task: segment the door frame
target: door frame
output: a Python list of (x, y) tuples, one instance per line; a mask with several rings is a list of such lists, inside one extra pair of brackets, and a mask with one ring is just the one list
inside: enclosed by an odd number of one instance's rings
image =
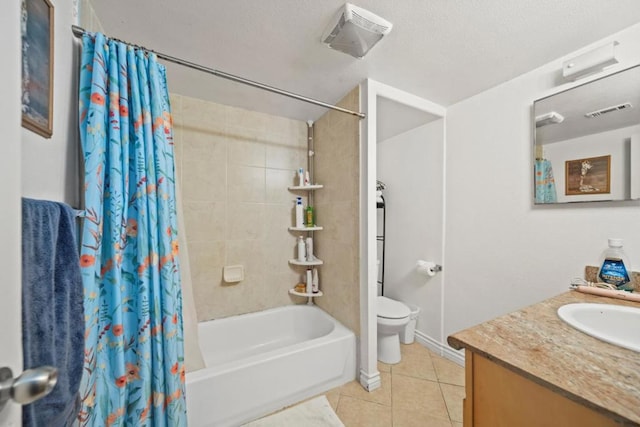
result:
[[(367, 391), (373, 391), (381, 386), (380, 374), (377, 368), (377, 318), (376, 314), (377, 280), (377, 264), (376, 229), (377, 215), (376, 206), (377, 150), (377, 123), (378, 119), (377, 104), (378, 97), (382, 97), (427, 113), (441, 117), (444, 121), (443, 142), (445, 148), (443, 157), (446, 157), (446, 108), (442, 106), (412, 94), (374, 80), (367, 79), (361, 83), (360, 109), (365, 112), (366, 118), (361, 121), (360, 138), (360, 286), (360, 363), (359, 382)], [(445, 170), (443, 170), (443, 201), (445, 196), (444, 189)], [(444, 257), (444, 219), (443, 221), (443, 253)], [(445, 203), (443, 203), (443, 220), (444, 216)]]
[[(8, 47), (3, 55), (3, 63), (0, 69), (0, 91), (4, 98), (0, 105), (0, 126), (3, 130), (4, 143), (0, 157), (0, 169), (2, 173), (0, 181), (0, 198), (2, 205), (0, 212), (0, 269), (2, 276), (0, 307), (0, 321), (2, 325), (0, 336), (0, 366), (10, 367), (15, 375), (19, 375), (22, 370), (21, 305), (21, 84), (21, 37), (20, 26), (21, 10), (19, 1), (10, 1), (3, 5), (3, 12), (0, 16), (0, 34), (3, 45)], [(0, 413), (0, 427), (17, 426), (21, 424), (21, 406), (9, 402)]]

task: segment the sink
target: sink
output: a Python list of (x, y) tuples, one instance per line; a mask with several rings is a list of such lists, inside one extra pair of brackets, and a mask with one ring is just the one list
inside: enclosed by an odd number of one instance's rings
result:
[(573, 303), (562, 306), (558, 309), (558, 316), (568, 324), (582, 332), (606, 342), (635, 351), (640, 353), (640, 308), (608, 304), (586, 303)]

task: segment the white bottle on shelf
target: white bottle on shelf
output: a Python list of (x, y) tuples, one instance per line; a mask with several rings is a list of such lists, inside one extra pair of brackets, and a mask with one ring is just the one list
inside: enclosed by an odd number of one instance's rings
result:
[(312, 291), (313, 293), (317, 293), (319, 290), (319, 275), (318, 270), (317, 268), (313, 268), (312, 277)]
[(313, 281), (312, 272), (311, 268), (308, 268), (306, 272), (306, 293), (311, 294), (313, 291)]
[(305, 244), (303, 236), (299, 236), (297, 244), (297, 248), (298, 262), (302, 262), (306, 261), (306, 255)]
[(313, 238), (311, 237), (307, 237), (306, 240), (306, 259), (309, 263), (315, 260), (315, 258), (313, 254)]
[(304, 171), (303, 168), (299, 168), (298, 171), (298, 185), (301, 187), (305, 185), (304, 175)]
[(304, 210), (302, 201), (302, 197), (297, 197), (296, 199), (295, 212), (295, 226), (296, 228), (300, 228), (304, 227), (303, 219), (304, 215)]

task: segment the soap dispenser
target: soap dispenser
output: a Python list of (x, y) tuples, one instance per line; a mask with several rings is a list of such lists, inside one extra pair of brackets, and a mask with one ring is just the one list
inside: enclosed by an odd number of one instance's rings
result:
[(630, 278), (632, 273), (628, 257), (623, 249), (623, 239), (610, 238), (608, 241), (608, 248), (602, 253), (600, 261), (598, 275), (597, 277), (599, 281), (615, 286), (619, 290), (624, 290), (633, 291), (633, 285)]

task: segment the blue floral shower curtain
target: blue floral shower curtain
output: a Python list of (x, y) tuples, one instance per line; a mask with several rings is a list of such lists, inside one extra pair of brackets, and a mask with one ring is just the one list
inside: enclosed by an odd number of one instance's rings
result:
[(79, 100), (80, 130), (85, 169), (84, 193), (86, 214), (82, 229), (81, 267), (85, 292), (85, 369), (81, 390), (83, 403), (79, 418), (80, 426), (186, 426), (185, 377), (176, 211), (172, 128), (165, 70), (155, 56), (97, 33), (83, 36)]

